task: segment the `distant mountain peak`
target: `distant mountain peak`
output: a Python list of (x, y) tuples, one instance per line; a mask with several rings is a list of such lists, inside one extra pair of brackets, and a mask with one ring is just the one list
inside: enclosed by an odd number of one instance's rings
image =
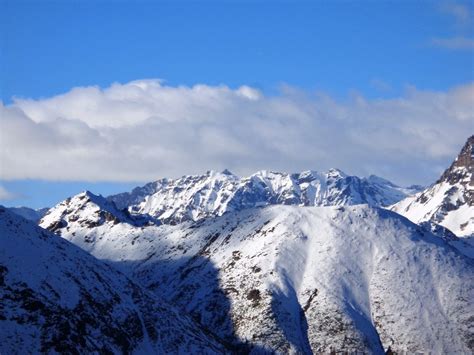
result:
[(232, 176), (234, 175), (231, 171), (226, 168), (227, 169), (224, 169), (221, 173), (221, 174), (226, 175), (232, 175)]
[(327, 174), (328, 177), (343, 177), (341, 178), (347, 177), (347, 174), (346, 174), (341, 170), (337, 168), (332, 168), (328, 170), (326, 174)]
[[(369, 175), (371, 176), (367, 177), (367, 180), (373, 183), (380, 184), (380, 185), (397, 186), (390, 181), (381, 177), (374, 175)], [(415, 186), (417, 185), (412, 185)]]

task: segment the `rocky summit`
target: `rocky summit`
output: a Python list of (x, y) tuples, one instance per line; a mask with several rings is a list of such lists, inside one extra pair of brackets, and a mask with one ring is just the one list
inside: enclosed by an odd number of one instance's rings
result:
[(459, 237), (463, 237), (471, 239), (474, 235), (474, 136), (470, 136), (457, 157), (436, 183), (424, 190), (399, 202), (392, 207), (392, 210), (405, 216), (416, 223), (429, 221), (446, 227)]

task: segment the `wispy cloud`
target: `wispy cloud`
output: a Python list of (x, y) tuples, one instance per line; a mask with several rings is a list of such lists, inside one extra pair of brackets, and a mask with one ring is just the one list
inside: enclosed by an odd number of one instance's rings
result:
[(468, 23), (471, 19), (471, 12), (469, 7), (465, 4), (458, 3), (454, 2), (447, 2), (442, 4), (440, 7), (441, 11), (453, 17), (458, 25), (464, 25)]
[(167, 86), (154, 79), (113, 85), (105, 89), (97, 87), (78, 87), (64, 94), (41, 100), (15, 100), (11, 106), (0, 106), (2, 178), (7, 179), (34, 178), (56, 180), (149, 181), (164, 176), (177, 176), (227, 167), (239, 174), (247, 174), (260, 169), (292, 171), (338, 167), (353, 173), (363, 175), (374, 173), (402, 182), (427, 182), (438, 174), (432, 167), (447, 164), (474, 128), (474, 83), (443, 92), (424, 91), (411, 88), (400, 98), (370, 100), (354, 94), (349, 100), (339, 101), (324, 93), (311, 93), (286, 86), (278, 95), (268, 96), (254, 88), (245, 86), (235, 89), (224, 86)]
[(463, 37), (455, 37), (451, 38), (433, 38), (430, 43), (434, 46), (442, 48), (457, 50), (473, 50), (474, 48), (474, 39)]
[(0, 201), (4, 201), (11, 200), (17, 197), (15, 194), (9, 191), (2, 186), (0, 184)]
[(455, 50), (474, 50), (474, 41), (472, 29), (472, 7), (466, 3), (454, 2), (442, 2), (439, 8), (443, 14), (449, 16), (453, 24), (453, 28), (448, 31), (453, 33), (444, 36), (431, 38), (430, 43), (431, 46), (444, 49)]

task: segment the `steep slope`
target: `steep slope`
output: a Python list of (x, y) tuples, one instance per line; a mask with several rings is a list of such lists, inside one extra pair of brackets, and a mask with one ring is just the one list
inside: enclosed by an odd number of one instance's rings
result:
[(26, 219), (33, 221), (33, 222), (38, 223), (41, 218), (48, 212), (49, 208), (31, 209), (33, 208), (23, 207), (10, 207), (9, 210), (14, 213)]
[(150, 290), (177, 305), (224, 340), (231, 341), (237, 336), (241, 342), (278, 352), (316, 353), (334, 351), (381, 353), (389, 347), (396, 352), (468, 353), (474, 351), (474, 263), (444, 241), (397, 214), (386, 210), (362, 205), (346, 207), (318, 207), (274, 206), (258, 209), (250, 209), (195, 223), (187, 222), (174, 226), (166, 225), (138, 228), (128, 224), (105, 225), (76, 231), (58, 230), (62, 236), (126, 272)]
[(222, 347), (206, 335), (189, 319), (158, 300), (156, 296), (142, 289), (125, 276), (63, 239), (51, 234), (19, 216), (13, 214), (4, 207), (0, 207), (0, 354), (52, 353), (190, 353), (194, 352), (217, 353), (222, 352)]
[(239, 178), (228, 171), (218, 173), (210, 171), (201, 176), (186, 176), (175, 180), (163, 179), (135, 189), (130, 193), (124, 193), (108, 197), (121, 209), (128, 208), (132, 215), (148, 214), (167, 224), (174, 224), (189, 220), (195, 221), (212, 216), (219, 216), (227, 212), (238, 211), (248, 208), (274, 204), (313, 206), (349, 205), (365, 203), (375, 206), (386, 206), (394, 203), (417, 191), (417, 186), (407, 189), (401, 188), (383, 179), (373, 176), (366, 178), (359, 178), (355, 176), (348, 176), (335, 168), (325, 173), (310, 171), (295, 174), (261, 171), (247, 178)]
[(470, 136), (457, 158), (434, 185), (419, 193), (403, 200), (391, 207), (392, 210), (405, 216), (416, 223), (430, 221), (441, 225), (449, 229), (459, 237), (474, 237), (474, 136)]

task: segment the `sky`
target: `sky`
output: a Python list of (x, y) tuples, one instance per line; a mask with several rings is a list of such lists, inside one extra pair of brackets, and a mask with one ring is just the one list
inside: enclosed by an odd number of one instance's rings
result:
[(264, 169), (285, 171), (322, 170), (337, 167), (348, 173), (363, 176), (375, 174), (404, 185), (432, 183), (454, 158), (468, 136), (474, 133), (474, 10), (472, 2), (396, 1), (215, 1), (45, 1), (0, 0), (0, 205), (36, 207), (50, 206), (85, 189), (104, 195), (124, 191), (153, 180), (228, 168), (236, 174), (245, 175)]

